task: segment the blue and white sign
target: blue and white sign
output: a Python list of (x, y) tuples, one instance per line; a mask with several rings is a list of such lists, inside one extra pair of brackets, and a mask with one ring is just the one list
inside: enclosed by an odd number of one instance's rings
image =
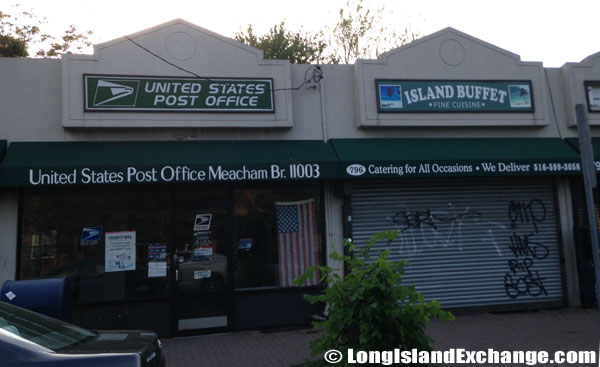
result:
[(211, 270), (197, 270), (199, 271), (194, 271), (194, 280), (209, 278), (213, 275), (212, 274)]
[(198, 257), (201, 256), (212, 256), (213, 254), (213, 249), (209, 247), (207, 248), (195, 248), (194, 251), (194, 255)]
[(194, 231), (206, 231), (210, 229), (211, 220), (212, 218), (212, 214), (197, 214), (194, 223)]
[(80, 243), (82, 245), (96, 245), (99, 243), (101, 236), (102, 232), (102, 228), (101, 226), (99, 227), (84, 227), (82, 233)]
[(148, 248), (148, 260), (165, 260), (167, 256), (167, 251), (166, 246), (165, 246), (157, 244), (155, 245), (149, 245)]
[(252, 247), (252, 238), (243, 238), (238, 240), (238, 249), (245, 250), (250, 250)]
[(81, 241), (96, 241), (100, 240), (101, 235), (102, 231), (102, 227), (84, 227), (82, 232)]

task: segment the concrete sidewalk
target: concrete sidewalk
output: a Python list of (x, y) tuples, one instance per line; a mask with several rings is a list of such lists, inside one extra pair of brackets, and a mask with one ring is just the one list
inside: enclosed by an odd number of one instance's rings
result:
[[(553, 352), (558, 351), (598, 351), (600, 338), (600, 314), (595, 310), (569, 309), (559, 309), (517, 313), (458, 315), (455, 322), (443, 323), (435, 320), (428, 330), (429, 334), (435, 341), (435, 349), (443, 351), (452, 348), (464, 348), (468, 350), (485, 350), (492, 348), (498, 351), (507, 350), (529, 350)], [(287, 367), (295, 365), (312, 358), (310, 354), (309, 343), (319, 335), (309, 328), (299, 330), (263, 333), (259, 331), (246, 331), (227, 334), (169, 339), (163, 340), (168, 367), (231, 367), (242, 366)]]

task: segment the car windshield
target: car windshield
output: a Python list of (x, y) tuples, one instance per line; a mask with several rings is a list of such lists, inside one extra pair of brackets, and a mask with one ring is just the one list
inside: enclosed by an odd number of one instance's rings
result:
[(39, 314), (22, 309), (0, 301), (0, 328), (1, 328), (11, 333), (54, 351), (58, 351), (86, 341), (96, 336), (94, 332)]

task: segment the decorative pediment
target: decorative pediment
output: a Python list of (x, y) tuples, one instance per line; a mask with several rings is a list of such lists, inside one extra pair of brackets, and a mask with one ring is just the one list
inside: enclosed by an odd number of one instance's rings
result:
[(180, 19), (175, 20), (95, 46), (93, 55), (67, 55), (62, 59), (63, 127), (246, 127), (292, 127), (293, 121), (291, 93), (290, 64), (287, 60), (264, 60), (262, 51), (217, 34)]
[[(548, 124), (548, 107), (543, 66), (541, 62), (522, 62), (519, 56), (454, 29), (447, 28), (383, 54), (377, 60), (358, 60), (355, 65), (355, 89), (357, 110), (360, 127), (377, 126), (541, 126)], [(404, 90), (405, 106), (414, 101), (410, 96), (417, 96), (421, 102), (427, 102), (419, 111), (411, 110), (403, 111), (399, 108), (389, 112), (381, 108), (379, 96), (381, 81), (398, 87), (399, 92), (402, 88), (402, 83), (411, 82), (411, 94)], [(509, 105), (510, 87), (519, 88), (525, 103)], [(464, 90), (477, 92), (477, 97), (453, 101), (446, 98), (449, 94), (455, 99)], [(505, 106), (490, 106), (500, 101), (507, 102)], [(428, 87), (434, 91), (428, 95)], [(436, 86), (440, 92), (435, 92)]]
[(567, 121), (569, 126), (576, 126), (576, 121), (575, 104), (584, 104), (588, 111), (588, 118), (590, 126), (600, 126), (600, 52), (587, 57), (579, 63), (566, 63), (561, 69), (561, 73), (565, 95), (565, 109), (567, 116)]

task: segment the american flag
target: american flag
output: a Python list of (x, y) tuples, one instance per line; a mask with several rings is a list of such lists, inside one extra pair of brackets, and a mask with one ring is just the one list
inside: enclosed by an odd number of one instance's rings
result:
[[(279, 274), (280, 286), (287, 287), (292, 286), (292, 281), (305, 272), (306, 268), (311, 265), (318, 266), (318, 238), (316, 228), (315, 205), (314, 198), (302, 201), (294, 202), (276, 202), (276, 209), (278, 236)], [(318, 267), (314, 277), (306, 281), (305, 285), (319, 285), (319, 278)]]

